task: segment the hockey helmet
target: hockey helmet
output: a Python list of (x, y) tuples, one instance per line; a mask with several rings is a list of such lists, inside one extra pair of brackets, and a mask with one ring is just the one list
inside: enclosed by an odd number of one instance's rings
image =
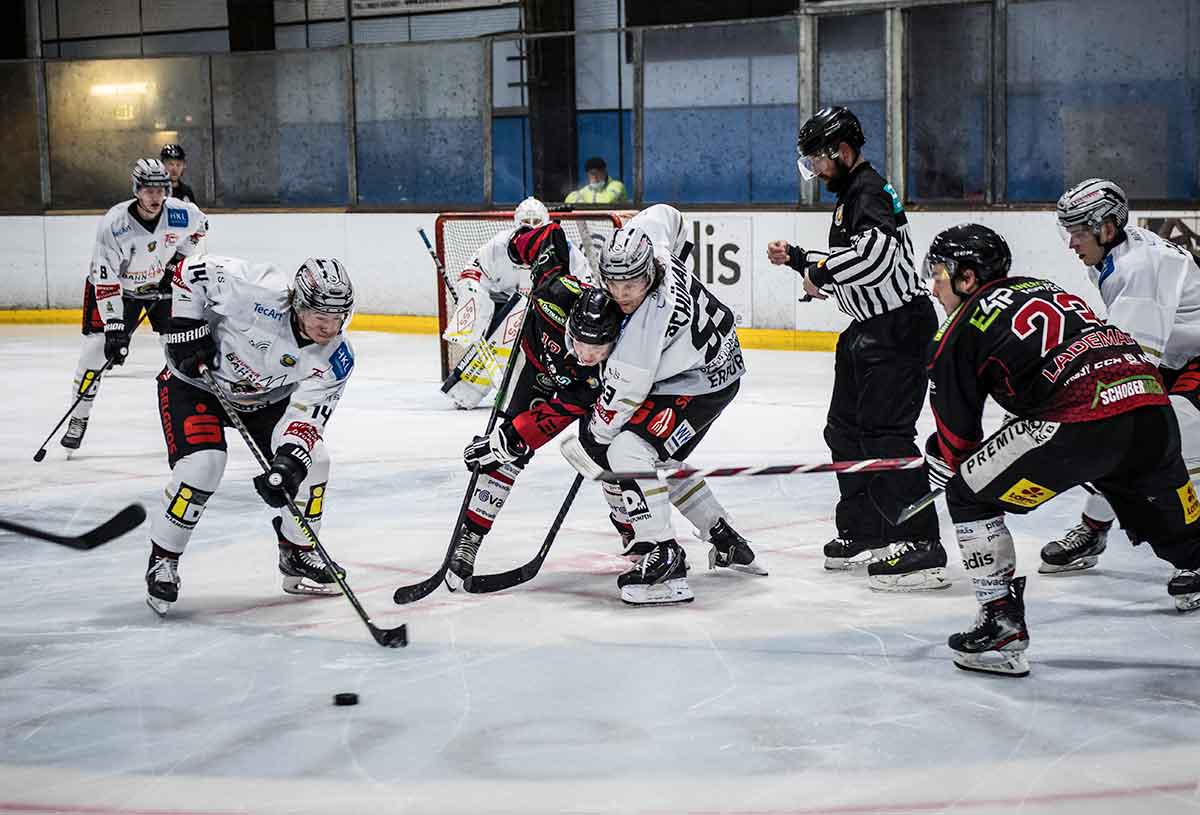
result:
[(186, 160), (185, 152), (181, 145), (176, 143), (170, 143), (163, 146), (160, 153), (160, 159), (164, 161), (169, 160)]
[(1124, 228), (1128, 221), (1129, 213), (1128, 199), (1121, 187), (1109, 180), (1091, 177), (1068, 190), (1058, 199), (1056, 210), (1058, 224), (1065, 233), (1080, 226), (1087, 226), (1094, 234), (1098, 234), (1102, 223), (1111, 218), (1118, 228)]
[(845, 107), (837, 106), (824, 107), (806, 121), (799, 131), (797, 142), (797, 166), (806, 181), (817, 176), (812, 165), (811, 157), (821, 155), (829, 155), (837, 151), (841, 143), (845, 142), (856, 150), (860, 150), (865, 142), (865, 137), (860, 123), (856, 116)]
[(942, 231), (934, 239), (929, 248), (922, 269), (922, 274), (927, 280), (932, 278), (932, 266), (944, 263), (951, 281), (958, 279), (965, 268), (973, 270), (977, 281), (981, 284), (1008, 276), (1012, 262), (1011, 251), (1005, 239), (992, 229), (977, 223), (963, 223)]
[(620, 332), (624, 317), (614, 300), (603, 290), (596, 288), (585, 288), (573, 306), (569, 315), (566, 328), (569, 337), (575, 341), (592, 345), (605, 345), (615, 342)]
[(517, 227), (525, 226), (535, 228), (549, 222), (549, 214), (545, 205), (535, 197), (528, 197), (518, 205), (514, 213), (514, 222)]
[(636, 226), (622, 227), (614, 233), (602, 250), (599, 262), (599, 274), (604, 283), (634, 280), (644, 275), (652, 286), (658, 282), (659, 276), (655, 260), (653, 243), (644, 230)]
[(160, 160), (152, 158), (144, 158), (137, 161), (131, 173), (133, 191), (135, 195), (141, 187), (163, 187), (169, 194), (172, 188), (169, 174)]
[(299, 268), (294, 276), (293, 303), (297, 308), (302, 308), (325, 314), (346, 317), (352, 312), (354, 304), (354, 289), (347, 270), (339, 260), (332, 258), (308, 258)]

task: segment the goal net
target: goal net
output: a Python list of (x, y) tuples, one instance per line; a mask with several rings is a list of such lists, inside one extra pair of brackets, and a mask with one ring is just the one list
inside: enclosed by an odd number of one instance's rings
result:
[[(514, 213), (509, 210), (483, 212), (443, 213), (436, 219), (436, 250), (449, 278), (456, 281), (460, 272), (468, 266), (479, 248), (498, 233), (513, 226)], [(550, 218), (561, 223), (568, 241), (582, 251), (596, 271), (600, 251), (614, 231), (620, 228), (622, 222), (621, 213), (606, 211), (580, 211), (558, 212), (551, 211)], [(440, 338), (445, 331), (454, 309), (454, 301), (441, 274), (437, 278), (441, 378), (445, 378), (461, 356), (463, 349)]]

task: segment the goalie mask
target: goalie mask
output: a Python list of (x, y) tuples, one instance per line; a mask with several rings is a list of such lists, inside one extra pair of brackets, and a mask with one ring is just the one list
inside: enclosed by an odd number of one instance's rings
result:
[(535, 228), (549, 222), (549, 214), (545, 205), (535, 197), (528, 197), (518, 205), (514, 213), (514, 223), (519, 228), (523, 226)]

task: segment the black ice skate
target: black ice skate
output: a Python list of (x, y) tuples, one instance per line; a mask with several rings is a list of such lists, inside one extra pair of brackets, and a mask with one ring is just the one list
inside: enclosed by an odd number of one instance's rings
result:
[(1067, 531), (1061, 539), (1052, 541), (1044, 546), (1041, 551), (1041, 563), (1038, 573), (1047, 574), (1058, 574), (1089, 569), (1097, 564), (1099, 555), (1105, 551), (1107, 534), (1112, 522), (1101, 524), (1084, 517), (1079, 524)]
[(60, 441), (61, 446), (69, 450), (74, 450), (79, 449), (86, 431), (89, 419), (85, 418), (72, 417), (69, 422), (67, 430), (61, 438)]
[[(340, 594), (341, 590), (335, 579), (314, 547), (305, 547), (294, 544), (282, 535), (282, 518), (276, 517), (271, 520), (278, 539), (279, 557), (279, 570), (282, 576), (282, 588), (286, 593), (302, 595), (320, 595), (324, 596)], [(332, 563), (344, 580), (345, 572), (338, 564)]]
[(857, 541), (842, 537), (838, 537), (825, 544), (824, 549), (825, 562), (823, 567), (827, 570), (849, 570), (865, 566), (880, 555), (888, 551), (887, 547), (879, 541)]
[(950, 585), (945, 573), (947, 554), (939, 541), (896, 541), (889, 553), (868, 564), (868, 584), (871, 589), (879, 591), (908, 592), (941, 589)]
[(623, 602), (636, 605), (661, 604), (693, 601), (694, 597), (686, 578), (688, 569), (684, 550), (673, 540), (657, 543), (633, 568), (619, 576), (617, 581)]
[(475, 560), (484, 537), (477, 532), (464, 526), (452, 556), (450, 564), (444, 580), (449, 591), (456, 591), (469, 578), (473, 575)]
[(165, 616), (171, 605), (177, 601), (181, 581), (178, 575), (178, 558), (158, 555), (151, 553), (145, 578), (147, 586), (146, 604), (160, 616)]
[(610, 512), (610, 521), (621, 537), (622, 556), (631, 557), (635, 559), (641, 558), (654, 548), (654, 543), (647, 541), (636, 541), (634, 529), (630, 523), (620, 520)]
[(1168, 584), (1168, 594), (1174, 598), (1177, 610), (1181, 612), (1187, 612), (1200, 608), (1200, 570), (1177, 570)]
[(768, 574), (767, 569), (757, 557), (747, 541), (722, 518), (710, 530), (709, 541), (712, 545), (709, 554), (709, 568), (714, 569), (718, 567), (727, 568), (751, 574), (764, 576)]
[(1011, 581), (1007, 596), (986, 603), (979, 610), (974, 627), (966, 632), (952, 634), (948, 639), (948, 645), (955, 653), (954, 662), (957, 667), (966, 670), (1022, 677), (1029, 674), (1029, 665), (1024, 652), (1028, 646), (1029, 638), (1024, 616), (1023, 594), (1026, 579), (1022, 576)]

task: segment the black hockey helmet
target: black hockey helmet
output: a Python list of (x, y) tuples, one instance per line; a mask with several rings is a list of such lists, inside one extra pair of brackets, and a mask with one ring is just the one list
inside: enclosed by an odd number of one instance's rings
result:
[(161, 160), (186, 160), (185, 152), (180, 144), (174, 143), (163, 145), (160, 154)]
[(843, 141), (858, 151), (865, 144), (865, 137), (860, 123), (857, 117), (845, 107), (837, 106), (824, 107), (807, 120), (800, 130), (797, 142), (798, 156), (802, 157), (835, 151)]
[(1005, 239), (992, 229), (977, 223), (963, 223), (944, 230), (935, 237), (928, 250), (923, 267), (923, 275), (928, 279), (932, 277), (932, 265), (945, 264), (952, 280), (959, 278), (961, 270), (968, 268), (974, 271), (976, 279), (980, 284), (1008, 276), (1012, 262), (1011, 251)]
[(571, 309), (566, 328), (569, 336), (574, 340), (592, 345), (606, 345), (615, 342), (620, 332), (624, 317), (616, 303), (602, 288), (585, 288)]

